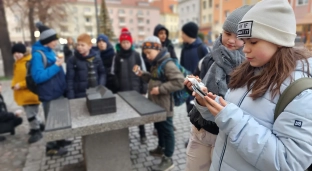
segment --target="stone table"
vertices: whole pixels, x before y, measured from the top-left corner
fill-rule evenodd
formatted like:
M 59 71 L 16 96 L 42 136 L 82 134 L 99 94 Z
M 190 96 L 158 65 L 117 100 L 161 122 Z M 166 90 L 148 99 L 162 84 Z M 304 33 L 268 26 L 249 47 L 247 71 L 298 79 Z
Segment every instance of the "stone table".
M 84 98 L 71 100 L 69 101 L 72 120 L 72 127 L 67 129 L 58 130 L 49 132 L 45 132 L 44 136 L 46 141 L 51 141 L 75 137 L 82 136 L 83 147 L 86 166 L 88 171 L 124 171 L 131 170 L 131 165 L 129 143 L 129 127 L 141 125 L 149 123 L 162 121 L 166 119 L 166 112 L 161 112 L 142 116 L 138 113 L 125 101 L 118 95 L 116 95 L 116 99 L 117 109 L 116 113 L 107 114 L 92 116 L 90 116 L 86 105 L 86 99 Z

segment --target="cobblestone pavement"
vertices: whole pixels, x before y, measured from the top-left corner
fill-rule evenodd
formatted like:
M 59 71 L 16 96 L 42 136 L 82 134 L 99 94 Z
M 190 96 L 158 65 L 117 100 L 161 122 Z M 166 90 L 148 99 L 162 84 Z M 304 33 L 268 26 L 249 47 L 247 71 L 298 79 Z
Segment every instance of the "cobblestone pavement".
M 84 171 L 83 158 L 83 152 L 81 148 L 81 137 L 77 137 L 73 139 L 73 144 L 68 147 L 69 153 L 63 157 L 47 157 L 44 155 L 45 149 L 45 143 L 43 140 L 34 144 L 30 145 L 27 142 L 29 135 L 27 135 L 29 130 L 27 121 L 25 116 L 23 116 L 24 121 L 22 125 L 17 128 L 15 136 L 5 135 L 7 139 L 6 141 L 0 143 L 0 171 Z M 158 142 L 156 137 L 152 135 L 153 128 L 153 124 L 147 124 L 146 127 L 147 141 L 147 145 L 141 145 L 139 140 L 138 127 L 132 127 L 129 134 L 130 140 L 130 152 L 133 165 L 129 170 L 138 171 L 142 171 L 149 170 L 150 166 L 159 163 L 160 159 L 149 156 L 148 151 L 156 147 Z M 173 158 L 175 166 L 173 170 L 178 171 L 184 170 L 186 161 L 184 144 L 189 136 L 189 132 L 190 124 L 187 116 L 186 115 L 186 109 L 184 105 L 175 109 L 174 124 L 176 128 L 175 135 L 176 144 Z M 12 92 L 9 88 L 10 86 L 10 81 L 1 81 L 3 89 L 2 93 L 10 111 L 13 111 L 20 108 L 14 102 Z M 43 118 L 42 113 L 42 109 L 39 117 Z

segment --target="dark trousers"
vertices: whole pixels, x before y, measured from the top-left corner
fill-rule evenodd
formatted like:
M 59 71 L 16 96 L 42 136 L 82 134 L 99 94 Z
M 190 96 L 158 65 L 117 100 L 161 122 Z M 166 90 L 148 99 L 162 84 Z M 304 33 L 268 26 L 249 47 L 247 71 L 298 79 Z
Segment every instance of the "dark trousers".
M 146 137 L 145 130 L 145 126 L 143 125 L 139 125 L 139 133 L 141 138 Z
M 56 141 L 48 142 L 46 145 L 46 149 L 47 151 L 53 149 L 53 150 L 58 149 L 63 145 L 65 140 L 60 140 Z M 50 102 L 52 101 L 47 101 L 49 102 L 42 102 L 44 114 L 45 115 L 45 119 L 46 121 L 48 117 L 48 113 L 50 109 Z
M 0 123 L 0 134 L 4 133 L 8 133 L 15 134 L 15 127 L 16 127 L 21 124 L 22 124 L 22 120 L 23 122 L 22 118 L 16 116 L 15 115 L 12 119 L 4 121 L 5 122 Z
M 154 123 L 154 127 L 157 129 L 158 137 L 158 145 L 163 148 L 164 148 L 164 154 L 168 157 L 172 157 L 174 150 L 175 143 L 174 134 L 173 122 L 172 117 L 167 117 L 167 120 L 160 122 Z

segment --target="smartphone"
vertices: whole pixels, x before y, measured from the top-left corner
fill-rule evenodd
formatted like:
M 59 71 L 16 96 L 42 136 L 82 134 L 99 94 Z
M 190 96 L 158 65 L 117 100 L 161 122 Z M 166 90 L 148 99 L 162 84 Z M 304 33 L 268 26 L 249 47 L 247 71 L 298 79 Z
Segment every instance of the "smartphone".
M 206 94 L 208 93 L 205 93 L 202 91 L 200 86 L 198 85 L 200 84 L 194 84 L 193 86 L 192 84 L 192 89 L 203 98 L 208 95 Z
M 191 85 L 199 84 L 199 83 L 195 77 L 190 77 L 186 78 L 193 84 Z

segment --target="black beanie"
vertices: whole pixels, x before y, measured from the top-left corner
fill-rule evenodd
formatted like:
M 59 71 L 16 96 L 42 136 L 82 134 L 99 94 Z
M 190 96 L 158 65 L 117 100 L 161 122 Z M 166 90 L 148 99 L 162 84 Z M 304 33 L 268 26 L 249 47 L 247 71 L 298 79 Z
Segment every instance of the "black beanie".
M 198 29 L 199 29 L 196 23 L 192 22 L 190 22 L 186 23 L 182 28 L 182 31 L 189 37 L 194 38 L 196 39 L 198 35 Z
M 12 48 L 12 54 L 16 53 L 14 52 L 22 53 L 22 54 L 26 53 L 26 46 L 24 44 L 18 43 L 19 44 L 15 44 Z
M 36 26 L 39 30 L 40 32 L 40 43 L 43 45 L 45 45 L 55 40 L 58 40 L 58 36 L 55 30 L 52 29 L 44 25 L 40 22 L 38 22 L 37 21 Z

